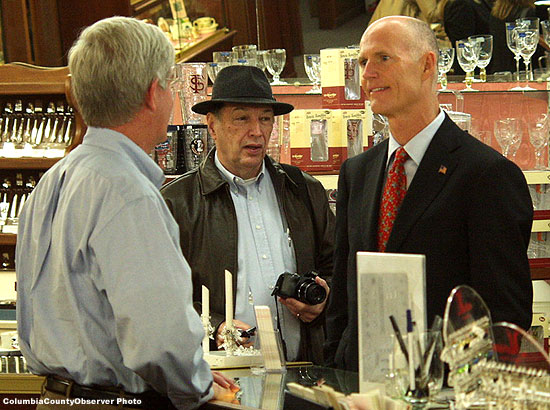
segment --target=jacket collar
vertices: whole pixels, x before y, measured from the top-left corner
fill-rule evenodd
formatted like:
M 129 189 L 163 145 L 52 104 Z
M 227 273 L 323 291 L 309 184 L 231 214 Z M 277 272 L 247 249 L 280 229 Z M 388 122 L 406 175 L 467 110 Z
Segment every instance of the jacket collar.
M 201 192 L 202 195 L 208 195 L 219 189 L 228 182 L 223 178 L 215 164 L 214 158 L 215 154 L 215 147 L 208 154 L 205 160 L 200 165 L 198 170 Z M 279 184 L 285 178 L 289 180 L 293 185 L 297 185 L 295 181 L 293 181 L 280 164 L 276 162 L 266 154 L 265 159 L 265 167 L 272 179 L 274 184 Z

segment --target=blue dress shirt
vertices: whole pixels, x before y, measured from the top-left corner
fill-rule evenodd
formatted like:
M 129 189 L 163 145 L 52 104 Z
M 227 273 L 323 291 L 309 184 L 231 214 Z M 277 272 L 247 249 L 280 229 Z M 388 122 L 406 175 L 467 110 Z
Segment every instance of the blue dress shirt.
M 194 408 L 213 396 L 210 367 L 203 359 L 200 344 L 203 337 L 203 326 L 192 305 L 191 269 L 181 253 L 178 228 L 158 190 L 165 179 L 162 171 L 141 148 L 122 134 L 107 129 L 89 128 L 83 143 L 46 173 L 26 202 L 20 217 L 16 256 L 18 290 L 17 315 L 21 349 L 32 372 L 38 374 L 55 374 L 85 385 L 119 386 L 126 391 L 136 393 L 152 389 L 168 396 L 178 409 Z
M 278 277 L 285 271 L 296 272 L 295 251 L 286 229 L 286 221 L 282 215 L 274 188 L 269 172 L 265 172 L 265 163 L 262 164 L 262 168 L 258 176 L 249 180 L 244 180 L 228 171 L 220 162 L 216 150 L 215 163 L 223 178 L 228 181 L 237 218 L 238 232 L 238 260 L 237 287 L 235 305 L 235 318 L 255 327 L 256 323 L 253 307 L 260 305 L 269 306 L 274 319 L 274 328 L 276 328 L 276 310 L 275 299 L 271 294 Z M 293 361 L 297 358 L 300 338 L 300 322 L 286 307 L 279 305 L 282 336 L 286 344 L 288 360 Z

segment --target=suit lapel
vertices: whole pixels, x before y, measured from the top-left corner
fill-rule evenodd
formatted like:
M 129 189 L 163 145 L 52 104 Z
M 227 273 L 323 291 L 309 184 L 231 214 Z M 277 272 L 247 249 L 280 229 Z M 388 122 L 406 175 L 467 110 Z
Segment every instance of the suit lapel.
M 457 132 L 463 132 L 446 116 L 444 121 L 434 136 L 420 164 L 404 199 L 396 219 L 386 248 L 387 252 L 398 252 L 413 226 L 426 210 L 435 200 L 451 176 L 458 162 L 457 157 L 452 153 L 460 146 L 455 136 Z
M 375 157 L 365 165 L 364 182 L 364 189 L 361 204 L 361 212 L 362 220 L 366 223 L 359 223 L 362 228 L 361 235 L 363 243 L 362 249 L 373 251 L 377 250 L 378 215 L 380 207 L 380 199 L 383 186 L 388 148 L 388 140 L 386 140 L 379 145 L 381 145 Z

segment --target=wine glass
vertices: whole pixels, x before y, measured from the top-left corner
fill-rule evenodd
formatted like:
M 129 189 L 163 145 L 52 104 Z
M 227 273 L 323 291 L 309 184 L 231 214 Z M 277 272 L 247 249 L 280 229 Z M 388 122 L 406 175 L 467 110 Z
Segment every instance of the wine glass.
M 543 38 L 547 45 L 550 46 L 550 22 L 549 20 L 545 20 L 541 22 L 542 31 L 543 35 Z
M 479 91 L 471 88 L 473 80 L 473 72 L 477 64 L 480 48 L 477 44 L 466 39 L 456 41 L 456 47 L 457 59 L 461 67 L 466 73 L 465 81 L 466 87 L 463 91 Z
M 510 91 L 514 91 L 522 89 L 519 83 L 520 81 L 520 65 L 521 55 L 520 55 L 517 43 L 517 36 L 514 31 L 516 27 L 516 22 L 505 22 L 506 28 L 506 37 L 507 45 L 510 51 L 514 54 L 514 58 L 516 61 L 516 82 L 517 82 L 516 86 L 510 89 Z
M 494 128 L 494 132 L 495 138 L 499 144 L 502 150 L 502 154 L 509 159 L 511 152 L 511 147 L 521 141 L 521 137 L 519 120 L 516 118 L 506 118 L 504 119 L 500 119 L 495 121 Z
M 320 85 L 321 65 L 320 54 L 304 54 L 304 65 L 306 73 L 308 77 L 313 84 L 313 86 L 310 90 L 305 93 L 309 94 L 319 94 L 321 91 Z
M 243 45 L 233 46 L 232 50 L 234 54 L 232 63 L 237 66 L 239 64 L 257 66 L 257 46 L 253 44 L 250 45 Z
M 439 48 L 438 70 L 439 76 L 438 80 L 441 85 L 440 92 L 447 92 L 447 78 L 446 74 L 451 68 L 453 64 L 454 60 L 455 53 L 454 48 L 450 47 L 450 48 Z
M 267 58 L 265 62 L 268 72 L 273 76 L 273 80 L 270 85 L 284 85 L 288 84 L 280 79 L 280 75 L 284 68 L 286 61 L 286 49 L 271 49 L 267 51 L 266 56 Z
M 530 141 L 535 150 L 536 164 L 534 169 L 545 169 L 548 167 L 543 164 L 543 155 L 544 151 L 548 144 L 548 123 L 546 114 L 544 114 L 536 120 L 535 123 L 531 123 L 528 128 Z
M 477 36 L 472 36 L 468 38 L 469 42 L 476 42 L 480 49 L 479 52 L 479 57 L 476 64 L 479 69 L 480 67 L 480 78 L 481 82 L 486 82 L 486 68 L 490 62 L 492 57 L 493 47 L 493 35 L 479 35 Z
M 210 62 L 209 64 L 208 62 L 206 67 L 208 76 L 209 77 L 212 84 L 214 83 L 216 78 L 218 74 L 221 70 L 229 65 L 229 63 L 223 62 Z
M 267 51 L 265 50 L 258 50 L 257 53 L 257 59 L 256 63 L 258 68 L 260 68 L 265 74 L 266 65 L 265 60 L 266 62 L 266 55 Z
M 518 50 L 524 61 L 526 69 L 526 87 L 523 87 L 524 90 L 535 90 L 529 86 L 529 81 L 532 80 L 532 70 L 530 62 L 532 56 L 535 52 L 539 41 L 539 18 L 526 17 L 515 20 L 518 39 Z

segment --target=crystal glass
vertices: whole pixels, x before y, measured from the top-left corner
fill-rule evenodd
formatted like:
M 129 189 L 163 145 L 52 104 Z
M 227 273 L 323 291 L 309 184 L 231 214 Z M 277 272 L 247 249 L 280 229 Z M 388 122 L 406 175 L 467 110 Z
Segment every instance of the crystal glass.
M 234 54 L 232 60 L 232 64 L 239 64 L 250 65 L 257 66 L 257 45 L 238 45 L 238 46 L 231 47 Z
M 256 64 L 258 68 L 265 72 L 266 66 L 266 62 L 265 64 L 266 58 L 267 50 L 258 50 L 257 53 L 257 59 Z
M 495 138 L 499 144 L 502 150 L 502 153 L 505 157 L 510 158 L 511 151 L 511 147 L 521 141 L 520 123 L 519 119 L 515 118 L 506 118 L 504 119 L 500 119 L 495 121 L 494 128 L 494 132 Z
M 516 62 L 516 79 L 517 85 L 511 89 L 511 91 L 516 90 L 521 90 L 521 87 L 519 83 L 520 79 L 520 67 L 519 69 L 520 63 L 521 55 L 520 55 L 517 43 L 517 35 L 514 34 L 514 30 L 516 27 L 516 22 L 505 22 L 506 28 L 506 37 L 507 45 L 509 49 L 514 55 Z
M 221 70 L 229 65 L 229 63 L 223 62 L 209 62 L 211 63 L 207 63 L 206 68 L 208 75 L 209 78 L 212 84 L 214 83 L 216 78 L 218 74 Z
M 313 88 L 305 93 L 312 94 L 319 94 L 321 91 L 320 85 L 321 67 L 321 62 L 319 54 L 304 54 L 304 65 L 306 73 L 308 77 L 313 84 Z
M 515 31 L 517 31 L 517 42 L 518 50 L 524 61 L 526 69 L 526 86 L 522 88 L 525 90 L 535 90 L 529 86 L 529 81 L 533 79 L 532 70 L 530 62 L 531 58 L 535 52 L 539 41 L 539 18 L 522 18 L 515 21 L 516 25 Z
M 535 151 L 536 162 L 535 169 L 545 169 L 548 167 L 543 163 L 544 157 L 544 151 L 548 144 L 548 122 L 547 117 L 545 114 L 540 117 L 536 119 L 535 123 L 530 123 L 528 127 L 530 141 Z
M 267 58 L 265 62 L 268 72 L 273 76 L 273 80 L 270 85 L 284 85 L 288 84 L 280 79 L 280 75 L 284 68 L 286 61 L 286 49 L 271 49 L 267 51 L 266 56 Z
M 479 46 L 479 57 L 477 60 L 477 67 L 480 68 L 480 78 L 481 82 L 486 82 L 487 79 L 486 74 L 486 68 L 489 64 L 491 60 L 492 56 L 493 48 L 493 35 L 479 35 L 469 37 L 468 40 L 475 43 Z
M 456 41 L 456 47 L 457 59 L 461 67 L 466 73 L 465 81 L 466 87 L 463 91 L 479 91 L 475 90 L 471 87 L 473 80 L 473 72 L 477 64 L 480 49 L 477 43 L 471 42 L 467 39 L 466 39 Z
M 439 76 L 438 80 L 441 85 L 441 90 L 439 91 L 446 92 L 447 90 L 447 78 L 446 73 L 450 71 L 454 61 L 455 52 L 454 48 L 450 47 L 450 48 L 439 48 L 438 71 Z
M 229 63 L 233 60 L 234 53 L 230 51 L 221 51 L 217 52 L 213 52 L 213 62 L 217 63 L 226 62 L 224 63 Z
M 203 116 L 192 111 L 192 106 L 207 99 L 207 90 L 208 80 L 207 67 L 206 63 L 178 63 L 179 75 L 181 79 L 181 86 L 179 90 L 179 99 L 183 124 L 201 124 L 204 119 Z
M 392 377 L 390 385 L 390 393 L 393 397 L 400 398 L 414 405 L 416 409 L 422 408 L 435 398 L 441 390 L 444 376 L 444 367 L 440 357 L 443 348 L 442 335 L 440 331 L 429 331 L 423 332 L 413 332 L 401 336 L 405 347 L 413 346 L 413 352 L 407 351 L 408 360 L 405 356 L 401 344 L 394 339 L 392 357 L 390 361 L 390 373 Z M 413 389 L 409 364 L 408 361 L 412 358 L 414 370 L 414 389 Z M 408 338 L 414 338 L 409 345 Z
M 550 45 L 550 20 L 545 20 L 541 22 L 541 23 L 543 38 L 547 45 Z

